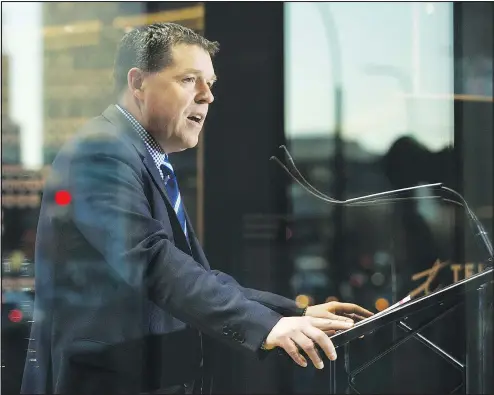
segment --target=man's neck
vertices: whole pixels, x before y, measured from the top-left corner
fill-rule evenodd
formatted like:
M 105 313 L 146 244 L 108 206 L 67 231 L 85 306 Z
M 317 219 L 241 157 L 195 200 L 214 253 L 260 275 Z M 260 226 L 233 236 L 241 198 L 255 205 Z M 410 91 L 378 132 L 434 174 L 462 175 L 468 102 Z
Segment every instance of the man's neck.
M 126 95 L 124 95 L 117 101 L 117 105 L 132 115 L 135 119 L 146 131 L 156 142 L 163 150 L 167 154 L 168 154 L 165 148 L 164 148 L 147 128 L 145 123 L 143 122 L 143 118 L 140 110 L 134 101 Z
M 142 127 L 146 129 L 146 126 L 143 120 L 142 114 L 140 110 L 134 101 L 126 95 L 123 95 L 117 103 L 118 105 L 132 115 L 139 123 Z

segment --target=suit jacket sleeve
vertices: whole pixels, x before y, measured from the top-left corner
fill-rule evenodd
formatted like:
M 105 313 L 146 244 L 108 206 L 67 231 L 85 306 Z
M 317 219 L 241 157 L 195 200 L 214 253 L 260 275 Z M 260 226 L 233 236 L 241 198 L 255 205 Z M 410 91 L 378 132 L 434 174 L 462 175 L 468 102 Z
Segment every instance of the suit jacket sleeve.
M 263 341 L 282 316 L 254 300 L 250 300 L 234 285 L 220 281 L 217 277 L 175 246 L 159 221 L 152 217 L 150 204 L 144 192 L 144 180 L 148 175 L 141 159 L 133 147 L 122 142 L 118 136 L 107 136 L 106 140 L 100 137 L 87 138 L 77 145 L 68 164 L 69 186 L 71 197 L 71 215 L 75 224 L 84 237 L 104 256 L 106 262 L 121 280 L 138 295 L 144 295 L 174 316 L 216 339 L 257 353 Z M 225 331 L 225 325 L 241 336 L 242 341 L 234 341 Z
M 273 310 L 284 316 L 302 316 L 304 312 L 305 308 L 299 308 L 296 303 L 292 300 L 279 295 L 264 291 L 257 290 L 241 286 L 233 277 L 220 271 L 214 270 L 212 271 L 223 284 L 230 284 L 236 287 L 250 300 L 256 301 Z

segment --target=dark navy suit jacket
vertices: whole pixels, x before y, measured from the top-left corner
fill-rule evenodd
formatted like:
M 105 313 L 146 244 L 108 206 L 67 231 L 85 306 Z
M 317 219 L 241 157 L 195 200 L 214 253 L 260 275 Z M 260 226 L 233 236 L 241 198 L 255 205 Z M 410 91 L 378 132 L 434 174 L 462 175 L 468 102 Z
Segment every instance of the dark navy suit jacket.
M 139 393 L 190 381 L 203 374 L 208 361 L 207 350 L 215 349 L 210 344 L 220 340 L 234 348 L 258 353 L 262 342 L 281 317 L 303 314 L 293 301 L 271 293 L 244 288 L 228 275 L 211 269 L 189 221 L 189 239 L 188 243 L 165 191 L 159 172 L 141 139 L 118 109 L 112 105 L 100 116 L 89 121 L 60 152 L 55 159 L 44 189 L 37 234 L 35 262 L 36 272 L 36 288 L 35 311 L 22 386 L 22 393 L 67 393 L 88 394 Z M 149 320 L 152 315 L 159 321 L 158 330 L 150 330 Z M 69 204 L 57 204 L 58 198 L 71 195 Z

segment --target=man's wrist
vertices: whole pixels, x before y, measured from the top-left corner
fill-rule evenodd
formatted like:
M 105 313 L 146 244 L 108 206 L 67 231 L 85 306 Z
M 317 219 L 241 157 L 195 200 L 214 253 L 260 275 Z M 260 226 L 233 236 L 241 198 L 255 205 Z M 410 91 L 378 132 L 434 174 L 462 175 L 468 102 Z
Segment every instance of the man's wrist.
M 302 316 L 306 316 L 308 308 L 310 307 L 308 306 L 307 306 L 303 309 Z
M 260 349 L 264 351 L 269 351 L 268 347 L 267 349 L 266 346 L 266 340 L 264 340 L 261 345 Z M 306 316 L 306 314 L 308 310 L 309 306 L 304 307 L 306 308 L 301 309 L 301 316 Z

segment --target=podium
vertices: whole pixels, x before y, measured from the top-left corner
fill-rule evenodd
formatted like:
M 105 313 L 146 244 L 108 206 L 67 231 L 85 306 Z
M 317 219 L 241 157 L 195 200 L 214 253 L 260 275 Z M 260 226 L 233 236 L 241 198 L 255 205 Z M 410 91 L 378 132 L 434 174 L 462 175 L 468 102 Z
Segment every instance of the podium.
M 425 393 L 486 394 L 493 394 L 493 359 L 494 351 L 492 347 L 493 278 L 493 268 L 489 267 L 480 273 L 451 285 L 429 295 L 418 298 L 384 313 L 357 323 L 353 328 L 333 335 L 331 339 L 338 351 L 338 360 L 329 363 L 329 393 L 392 393 L 396 394 Z M 428 350 L 414 363 L 425 364 L 432 358 L 438 358 L 444 362 L 461 377 L 460 382 L 450 383 L 442 382 L 437 385 L 420 387 L 420 383 L 431 383 L 425 377 L 409 378 L 403 370 L 397 380 L 392 374 L 383 377 L 375 377 L 371 388 L 363 383 L 359 386 L 358 379 L 366 370 L 376 367 L 382 371 L 384 367 L 378 367 L 385 357 L 399 353 L 405 344 L 413 340 Z M 465 351 L 462 359 L 451 355 L 451 351 L 446 351 L 422 333 L 427 328 L 439 322 L 451 312 L 464 306 L 467 326 L 464 339 L 458 339 L 458 344 L 464 341 Z M 382 328 L 393 326 L 393 339 L 386 348 L 362 363 L 355 367 L 353 353 L 350 349 L 352 344 L 356 344 L 355 350 L 359 349 L 359 342 L 363 341 L 362 336 L 370 342 L 373 336 L 382 336 Z M 394 365 L 406 362 L 395 357 L 393 361 Z M 415 323 L 410 322 L 412 318 L 420 320 Z

